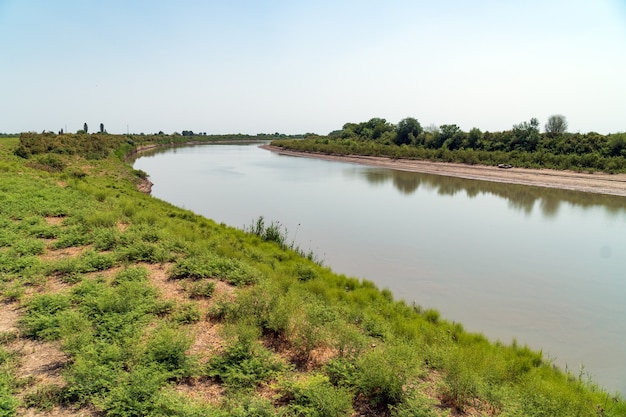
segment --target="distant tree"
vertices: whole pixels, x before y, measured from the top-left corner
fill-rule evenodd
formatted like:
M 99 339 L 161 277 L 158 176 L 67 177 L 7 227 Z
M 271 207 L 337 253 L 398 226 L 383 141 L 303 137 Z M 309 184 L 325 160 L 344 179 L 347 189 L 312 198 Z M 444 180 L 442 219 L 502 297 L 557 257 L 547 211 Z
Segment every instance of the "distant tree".
M 447 124 L 439 126 L 439 132 L 435 134 L 435 139 L 436 149 L 444 146 L 451 150 L 458 149 L 461 145 L 464 138 L 464 134 L 459 127 L 455 124 Z
M 100 123 L 100 133 L 104 133 L 104 124 L 102 123 Z
M 83 129 L 84 133 L 88 133 L 88 126 L 86 122 L 85 121 Z
M 513 126 L 513 139 L 510 144 L 511 150 L 534 151 L 540 139 L 539 130 L 539 121 L 535 118 L 531 118 L 529 122 L 523 122 Z
M 414 118 L 409 117 L 400 121 L 396 127 L 396 133 L 395 142 L 397 145 L 406 144 L 410 144 L 415 138 L 421 134 L 423 130 L 419 122 Z
M 473 127 L 469 132 L 466 138 L 466 140 L 465 147 L 473 149 L 477 148 L 479 141 L 483 138 L 483 134 L 479 128 Z
M 548 137 L 554 137 L 562 134 L 566 132 L 568 125 L 565 116 L 561 115 L 553 115 L 549 117 L 548 121 L 545 126 L 545 131 Z

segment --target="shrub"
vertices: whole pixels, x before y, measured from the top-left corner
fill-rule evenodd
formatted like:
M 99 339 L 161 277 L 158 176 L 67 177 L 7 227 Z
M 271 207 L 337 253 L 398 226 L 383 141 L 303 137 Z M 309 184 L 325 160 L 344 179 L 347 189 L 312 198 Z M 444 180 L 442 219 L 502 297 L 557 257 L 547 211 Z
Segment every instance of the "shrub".
M 253 327 L 241 326 L 237 329 L 238 336 L 224 351 L 221 355 L 212 358 L 209 362 L 207 368 L 207 376 L 218 379 L 231 388 L 249 388 L 269 379 L 285 368 L 284 364 L 273 357 L 271 353 L 261 345 L 254 341 L 257 332 Z
M 104 254 L 93 251 L 92 250 L 82 253 L 79 259 L 80 263 L 80 272 L 88 272 L 103 271 L 111 268 L 115 265 L 115 261 L 112 255 L 108 254 Z
M 377 348 L 366 353 L 356 361 L 356 385 L 360 392 L 371 399 L 375 404 L 397 404 L 404 400 L 406 396 L 405 388 L 410 381 L 419 376 L 421 369 L 421 361 L 417 356 L 415 349 L 408 345 L 399 345 Z
M 45 249 L 45 243 L 38 239 L 26 238 L 18 239 L 12 247 L 12 253 L 16 256 L 41 255 Z
M 96 228 L 108 228 L 112 227 L 116 225 L 118 220 L 118 216 L 115 212 L 108 210 L 101 211 L 96 211 L 89 214 L 85 216 L 84 221 L 86 225 Z M 107 194 L 97 193 L 96 197 L 99 201 L 103 201 L 104 199 L 103 195 Z
M 24 398 L 24 406 L 35 408 L 40 411 L 51 411 L 55 405 L 59 405 L 63 403 L 65 398 L 65 392 L 63 388 L 57 385 L 51 384 L 44 384 L 36 388 L 35 391 L 26 394 Z
M 42 169 L 52 172 L 59 172 L 63 170 L 66 166 L 64 162 L 58 157 L 52 154 L 45 154 L 38 157 L 35 166 Z
M 135 367 L 131 372 L 122 375 L 112 388 L 106 397 L 99 401 L 101 407 L 105 411 L 107 416 L 116 417 L 143 416 L 154 415 L 155 407 L 158 403 L 158 399 L 161 387 L 165 385 L 167 379 L 167 375 L 158 369 L 147 366 Z
M 296 267 L 295 272 L 296 276 L 300 281 L 305 282 L 313 279 L 317 277 L 317 274 L 313 268 L 307 265 L 299 264 Z
M 0 346 L 0 416 L 5 417 L 11 417 L 16 415 L 16 412 L 19 401 L 14 396 L 15 376 L 13 371 L 14 367 L 14 361 L 13 357 L 4 347 Z
M 192 343 L 192 339 L 175 327 L 165 325 L 157 330 L 148 341 L 146 351 L 146 357 L 147 365 L 151 363 L 163 368 L 169 375 L 177 377 L 190 376 L 192 371 L 194 362 L 186 353 Z
M 201 317 L 198 308 L 195 304 L 189 303 L 178 304 L 173 312 L 170 318 L 175 322 L 179 324 L 190 324 L 195 323 L 199 321 Z
M 402 402 L 394 406 L 390 407 L 392 417 L 436 417 L 440 415 L 435 411 L 436 405 L 433 400 L 418 392 L 415 392 L 410 395 Z
M 148 271 L 145 267 L 141 267 L 131 266 L 133 267 L 128 267 L 116 273 L 112 284 L 119 284 L 125 282 L 138 282 L 142 283 L 147 281 L 148 275 Z
M 215 282 L 206 280 L 198 280 L 200 281 L 195 281 L 190 284 L 187 288 L 187 290 L 192 298 L 207 298 L 211 297 L 215 290 Z
M 444 357 L 445 365 L 444 384 L 443 388 L 444 402 L 457 409 L 463 411 L 474 399 L 479 397 L 483 391 L 482 387 L 484 383 L 481 377 L 482 370 L 484 365 L 485 356 L 479 345 L 467 348 L 455 348 L 446 352 Z
M 352 412 L 352 394 L 348 389 L 341 387 L 334 387 L 325 375 L 315 374 L 303 379 L 283 384 L 282 390 L 285 396 L 292 400 L 287 407 L 287 415 L 318 417 L 332 417 L 349 416 Z
M 57 340 L 60 336 L 60 325 L 59 314 L 70 307 L 70 298 L 64 294 L 42 294 L 34 297 L 27 305 L 27 310 L 21 322 L 24 329 L 24 333 L 28 336 L 35 337 L 45 340 Z
M 210 253 L 198 256 L 194 256 L 178 260 L 170 270 L 170 277 L 175 279 L 188 278 L 194 279 L 211 278 L 219 279 L 235 285 L 245 285 L 257 282 L 260 277 L 260 273 L 254 268 L 238 260 L 229 258 L 221 257 Z

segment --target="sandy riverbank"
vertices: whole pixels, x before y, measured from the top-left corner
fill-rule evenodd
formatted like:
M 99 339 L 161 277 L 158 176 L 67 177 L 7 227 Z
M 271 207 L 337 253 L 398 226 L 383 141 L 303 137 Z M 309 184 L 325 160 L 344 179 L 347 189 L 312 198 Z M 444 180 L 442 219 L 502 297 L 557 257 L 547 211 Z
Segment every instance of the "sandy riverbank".
M 527 185 L 621 196 L 626 196 L 626 174 L 584 173 L 545 169 L 540 170 L 536 169 L 516 168 L 505 169 L 489 166 L 401 159 L 394 159 L 383 157 L 374 157 L 353 155 L 345 156 L 329 155 L 325 154 L 291 151 L 268 145 L 264 145 L 261 147 L 279 154 L 361 164 L 366 165 L 408 171 L 495 182 Z

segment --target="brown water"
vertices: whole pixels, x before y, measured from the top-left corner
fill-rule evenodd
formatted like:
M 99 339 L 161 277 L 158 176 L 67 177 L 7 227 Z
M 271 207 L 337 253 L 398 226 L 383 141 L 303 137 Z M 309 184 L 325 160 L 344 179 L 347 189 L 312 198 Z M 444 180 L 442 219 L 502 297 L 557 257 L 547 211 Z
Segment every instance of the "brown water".
M 578 375 L 581 369 L 607 390 L 626 392 L 626 198 L 413 173 L 298 157 L 280 156 L 252 145 L 210 145 L 162 150 L 136 160 L 134 167 L 148 172 L 154 184 L 153 195 L 218 221 L 243 229 L 260 216 L 281 222 L 303 250 L 313 250 L 333 271 L 373 281 L 381 288 L 389 288 L 397 297 L 439 310 L 445 318 L 462 323 L 465 328 L 508 343 L 513 339 L 543 352 L 545 357 Z

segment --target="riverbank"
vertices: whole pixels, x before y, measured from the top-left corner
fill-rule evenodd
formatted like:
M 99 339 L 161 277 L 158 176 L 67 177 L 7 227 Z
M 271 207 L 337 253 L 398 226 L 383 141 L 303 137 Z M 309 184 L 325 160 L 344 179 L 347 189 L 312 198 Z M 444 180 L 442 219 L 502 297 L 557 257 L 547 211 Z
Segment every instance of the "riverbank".
M 345 162 L 398 170 L 431 174 L 486 181 L 544 187 L 594 193 L 621 196 L 626 197 L 626 174 L 584 173 L 544 169 L 538 169 L 516 168 L 504 169 L 492 166 L 439 162 L 354 155 L 332 155 L 320 153 L 292 151 L 269 145 L 263 145 L 262 148 L 282 155 L 323 159 L 333 161 Z
M 443 320 L 437 311 L 395 300 L 389 290 L 380 290 L 371 282 L 347 277 L 301 257 L 284 245 L 277 226 L 257 221 L 254 233 L 246 233 L 135 191 L 144 173 L 121 161 L 122 148 L 104 158 L 85 159 L 84 141 L 76 140 L 68 153 L 29 153 L 28 159 L 15 155 L 16 141 L 0 143 L 0 223 L 0 407 L 6 415 L 168 415 L 182 417 L 244 415 L 254 409 L 267 416 L 325 413 L 340 416 L 362 415 L 399 416 L 421 409 L 428 415 L 509 415 L 596 416 L 599 405 L 611 416 L 624 416 L 625 406 L 621 398 L 553 366 L 549 359 L 525 346 L 490 343 L 483 335 L 466 332 L 460 324 Z M 40 135 L 32 135 L 32 146 L 42 142 Z

